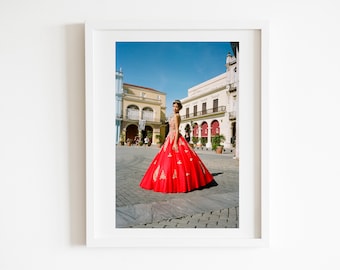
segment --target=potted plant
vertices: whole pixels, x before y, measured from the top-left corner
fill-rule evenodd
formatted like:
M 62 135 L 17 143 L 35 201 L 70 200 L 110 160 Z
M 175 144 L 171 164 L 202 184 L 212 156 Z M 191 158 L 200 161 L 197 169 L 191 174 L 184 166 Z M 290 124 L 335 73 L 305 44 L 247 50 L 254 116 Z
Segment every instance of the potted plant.
M 206 145 L 207 141 L 207 137 L 202 137 L 201 139 L 202 147 L 204 148 Z
M 152 138 L 153 134 L 152 131 L 148 130 L 147 133 L 147 135 L 146 135 L 148 139 L 148 144 L 146 145 L 150 146 L 152 142 Z
M 192 137 L 191 142 L 190 140 L 189 144 L 192 149 L 195 149 L 196 144 L 198 140 L 198 138 L 196 137 Z
M 158 134 L 155 136 L 158 141 L 157 142 L 157 146 L 160 147 L 162 147 L 160 146 L 164 143 L 164 139 L 162 135 Z
M 223 150 L 223 145 L 219 145 L 222 144 L 220 143 L 225 141 L 225 136 L 222 134 L 216 134 L 212 139 L 212 150 L 217 151 L 215 152 L 221 154 Z
M 198 142 L 198 137 L 192 137 L 192 141 L 194 145 L 195 147 Z
M 202 150 L 202 140 L 201 139 L 203 138 L 198 138 L 198 140 L 197 144 L 196 144 L 198 149 L 200 149 L 201 148 Z
M 124 146 L 125 142 L 124 144 L 124 136 L 122 133 L 120 136 L 120 145 Z

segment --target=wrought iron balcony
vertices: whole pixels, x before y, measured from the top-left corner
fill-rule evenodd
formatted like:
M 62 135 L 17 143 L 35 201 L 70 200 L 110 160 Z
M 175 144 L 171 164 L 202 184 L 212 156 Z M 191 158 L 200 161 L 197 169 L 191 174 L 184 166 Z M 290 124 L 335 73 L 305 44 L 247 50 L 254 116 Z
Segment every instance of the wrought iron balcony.
M 223 113 L 226 111 L 226 106 L 218 106 L 220 107 L 212 108 L 208 109 L 191 113 L 189 114 L 181 115 L 181 118 L 183 119 L 198 118 L 196 117 L 208 116 L 216 114 Z
M 235 83 L 231 83 L 233 84 L 228 84 L 227 89 L 230 93 L 237 91 L 237 87 Z
M 231 111 L 230 113 L 229 111 L 229 120 L 236 120 L 236 112 L 235 111 Z
M 122 114 L 116 114 L 116 120 L 120 120 L 120 121 L 124 120 L 125 121 L 129 121 L 138 122 L 139 120 L 144 120 L 149 122 L 158 123 L 163 123 L 167 122 L 166 119 L 157 119 L 152 116 L 148 115 L 143 116 L 142 119 L 139 118 L 139 115 L 131 114 L 132 115 L 127 115 L 123 116 Z

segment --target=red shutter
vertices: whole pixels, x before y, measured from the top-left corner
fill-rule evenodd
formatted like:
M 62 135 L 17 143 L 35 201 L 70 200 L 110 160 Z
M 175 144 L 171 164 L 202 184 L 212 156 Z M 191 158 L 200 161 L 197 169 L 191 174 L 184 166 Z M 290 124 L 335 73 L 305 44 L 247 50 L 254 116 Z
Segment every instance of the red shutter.
M 205 121 L 202 125 L 202 130 L 201 137 L 208 137 L 208 125 Z
M 215 121 L 212 122 L 212 128 L 211 133 L 212 137 L 218 134 L 220 134 L 220 131 L 219 122 L 215 120 Z

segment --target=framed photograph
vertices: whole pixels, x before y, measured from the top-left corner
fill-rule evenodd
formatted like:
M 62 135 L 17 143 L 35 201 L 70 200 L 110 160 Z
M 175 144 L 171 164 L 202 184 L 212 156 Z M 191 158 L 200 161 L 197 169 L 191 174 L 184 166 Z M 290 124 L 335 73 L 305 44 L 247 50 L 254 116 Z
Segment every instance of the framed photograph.
M 172 22 L 166 21 L 148 22 L 132 21 L 126 22 L 86 22 L 85 27 L 86 88 L 86 240 L 88 247 L 263 247 L 268 245 L 268 109 L 268 23 L 260 21 L 238 21 L 206 22 L 202 21 Z

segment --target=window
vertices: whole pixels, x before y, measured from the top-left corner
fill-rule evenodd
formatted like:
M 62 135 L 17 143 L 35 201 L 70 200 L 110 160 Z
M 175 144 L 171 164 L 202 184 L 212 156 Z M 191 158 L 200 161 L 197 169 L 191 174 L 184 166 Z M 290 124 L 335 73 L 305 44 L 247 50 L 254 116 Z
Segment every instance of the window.
M 148 107 L 147 107 L 143 109 L 142 114 L 142 118 L 143 120 L 154 121 L 154 113 L 152 108 Z
M 194 116 L 197 116 L 197 105 L 195 105 L 194 108 Z
M 128 119 L 137 120 L 139 119 L 139 108 L 135 105 L 129 105 L 127 108 L 127 117 Z
M 189 118 L 189 108 L 186 108 L 186 118 Z
M 205 102 L 203 103 L 202 104 L 202 115 L 206 114 L 207 112 L 206 106 L 206 102 Z
M 213 102 L 213 112 L 218 112 L 218 99 L 214 99 Z

